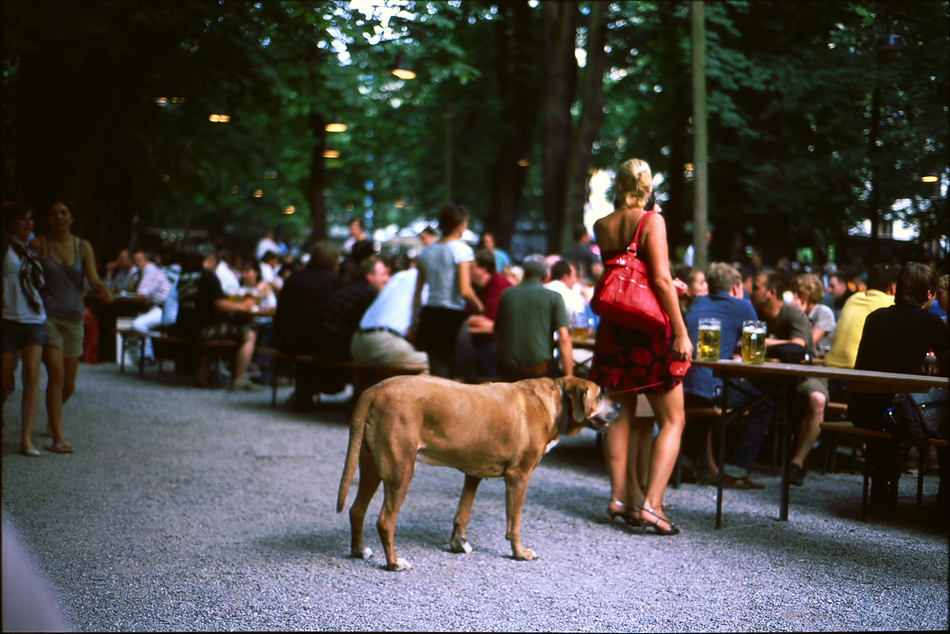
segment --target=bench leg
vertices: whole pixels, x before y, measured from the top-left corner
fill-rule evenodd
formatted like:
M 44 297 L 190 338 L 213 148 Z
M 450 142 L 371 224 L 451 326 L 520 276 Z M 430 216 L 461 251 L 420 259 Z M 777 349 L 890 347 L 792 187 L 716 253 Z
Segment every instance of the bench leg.
M 145 346 L 146 338 L 143 336 L 138 338 L 139 352 L 139 372 L 140 376 L 144 376 L 145 368 Z

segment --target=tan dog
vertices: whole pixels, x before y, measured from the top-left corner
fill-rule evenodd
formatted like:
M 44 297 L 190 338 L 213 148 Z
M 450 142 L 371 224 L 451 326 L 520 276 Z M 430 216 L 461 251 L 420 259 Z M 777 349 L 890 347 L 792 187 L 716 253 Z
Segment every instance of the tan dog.
M 514 559 L 531 560 L 538 556 L 521 545 L 520 520 L 529 479 L 543 454 L 556 444 L 560 436 L 576 435 L 585 424 L 602 429 L 614 415 L 612 404 L 594 383 L 573 377 L 532 379 L 511 383 L 468 385 L 431 376 L 397 376 L 373 386 L 360 397 L 351 420 L 348 450 L 338 496 L 337 513 L 343 510 L 348 490 L 359 461 L 360 477 L 357 496 L 350 510 L 352 557 L 369 558 L 373 551 L 364 547 L 363 527 L 366 511 L 381 481 L 386 494 L 377 524 L 389 571 L 410 569 L 410 563 L 396 556 L 393 538 L 396 518 L 412 478 L 417 457 L 430 464 L 454 467 L 466 474 L 450 544 L 452 552 L 472 552 L 466 540 L 466 529 L 477 487 L 482 478 L 503 477 L 506 484 L 507 539 L 511 542 Z

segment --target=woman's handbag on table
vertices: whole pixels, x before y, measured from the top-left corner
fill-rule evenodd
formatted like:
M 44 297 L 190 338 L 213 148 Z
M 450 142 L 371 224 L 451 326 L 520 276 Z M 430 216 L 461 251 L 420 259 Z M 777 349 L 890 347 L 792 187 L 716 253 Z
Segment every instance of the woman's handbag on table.
M 636 233 L 626 252 L 606 262 L 607 270 L 596 286 L 590 304 L 592 311 L 602 318 L 634 329 L 649 335 L 656 335 L 665 332 L 669 325 L 669 318 L 660 305 L 649 283 L 646 265 L 636 257 L 637 247 L 640 231 L 648 216 L 656 212 L 648 212 L 643 215 L 638 225 Z

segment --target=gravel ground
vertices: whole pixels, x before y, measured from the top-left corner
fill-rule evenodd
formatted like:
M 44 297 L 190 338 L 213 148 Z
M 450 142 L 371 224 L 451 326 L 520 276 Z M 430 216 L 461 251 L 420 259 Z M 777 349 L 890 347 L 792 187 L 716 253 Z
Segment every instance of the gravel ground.
M 306 415 L 271 409 L 269 391 L 248 394 L 190 388 L 182 378 L 149 369 L 145 378 L 103 365 L 81 367 L 77 392 L 66 408 L 67 436 L 77 453 L 28 458 L 18 455 L 19 389 L 6 403 L 2 464 L 5 550 L 14 525 L 69 626 L 79 631 L 276 630 L 625 631 L 791 631 L 946 630 L 948 626 L 948 535 L 914 515 L 915 477 L 902 478 L 898 519 L 859 522 L 861 477 L 849 474 L 809 475 L 803 488 L 793 488 L 789 522 L 778 522 L 779 479 L 756 473 L 765 491 L 726 491 L 723 530 L 714 530 L 715 488 L 689 484 L 667 491 L 671 517 L 684 528 L 678 537 L 661 537 L 603 519 L 610 490 L 592 431 L 564 440 L 543 459 L 529 486 L 522 527 L 524 543 L 542 556 L 534 562 L 513 561 L 505 538 L 504 487 L 500 480 L 485 480 L 477 495 L 468 534 L 475 551 L 468 555 L 451 554 L 446 547 L 463 478 L 458 471 L 419 464 L 397 522 L 396 551 L 414 565 L 410 572 L 387 573 L 374 525 L 383 494 L 379 490 L 367 517 L 366 542 L 376 552 L 370 561 L 349 559 L 349 516 L 334 511 L 348 433 L 343 406 L 331 403 L 319 412 Z M 4 617 L 6 630 L 13 569 L 4 555 Z M 933 505 L 937 478 L 926 480 L 925 507 Z M 45 409 L 41 406 L 38 429 L 45 425 Z

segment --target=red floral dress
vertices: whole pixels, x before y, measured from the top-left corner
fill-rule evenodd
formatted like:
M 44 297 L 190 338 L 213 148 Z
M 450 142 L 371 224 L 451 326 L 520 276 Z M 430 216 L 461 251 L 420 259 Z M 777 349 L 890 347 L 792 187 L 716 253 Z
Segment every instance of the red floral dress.
M 608 392 L 653 392 L 666 391 L 681 383 L 682 377 L 671 375 L 669 368 L 672 362 L 670 330 L 668 325 L 663 334 L 651 337 L 641 332 L 601 318 L 596 334 L 592 367 L 587 378 L 599 385 Z M 607 261 L 619 253 L 604 254 L 603 259 Z

